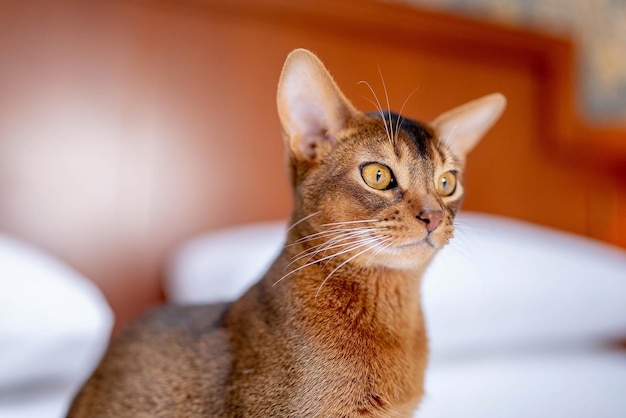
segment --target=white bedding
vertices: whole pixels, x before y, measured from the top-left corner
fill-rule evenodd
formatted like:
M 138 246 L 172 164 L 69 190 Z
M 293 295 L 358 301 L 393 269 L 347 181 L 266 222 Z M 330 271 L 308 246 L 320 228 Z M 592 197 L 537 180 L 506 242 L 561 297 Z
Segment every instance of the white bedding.
M 90 282 L 57 260 L 30 246 L 8 237 L 0 235 L 0 418 L 55 418 L 63 416 L 73 394 L 88 375 L 102 354 L 107 343 L 113 322 L 113 315 L 101 294 Z

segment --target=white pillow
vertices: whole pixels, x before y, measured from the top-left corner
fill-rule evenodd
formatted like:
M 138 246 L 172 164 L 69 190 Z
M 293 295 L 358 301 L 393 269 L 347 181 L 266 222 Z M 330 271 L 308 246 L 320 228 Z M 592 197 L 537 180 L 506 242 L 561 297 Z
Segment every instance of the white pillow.
M 164 285 L 167 299 L 175 303 L 182 304 L 211 303 L 236 299 L 261 276 L 281 250 L 284 242 L 286 230 L 285 222 L 280 221 L 241 226 L 207 234 L 185 243 L 174 252 L 168 266 Z
M 455 239 L 437 256 L 424 281 L 423 299 L 434 356 L 446 356 L 487 347 L 491 349 L 519 348 L 539 344 L 593 343 L 626 336 L 626 252 L 591 240 L 513 220 L 487 215 L 464 213 L 460 218 Z M 166 294 L 175 303 L 203 303 L 234 299 L 262 275 L 282 246 L 285 227 L 284 221 L 242 227 L 205 235 L 182 246 L 173 256 L 166 282 Z
M 91 372 L 106 347 L 113 322 L 113 315 L 101 294 L 91 283 L 55 259 L 27 245 L 0 234 L 0 392 L 11 396 L 0 396 L 0 417 L 58 417 L 64 414 L 72 395 Z

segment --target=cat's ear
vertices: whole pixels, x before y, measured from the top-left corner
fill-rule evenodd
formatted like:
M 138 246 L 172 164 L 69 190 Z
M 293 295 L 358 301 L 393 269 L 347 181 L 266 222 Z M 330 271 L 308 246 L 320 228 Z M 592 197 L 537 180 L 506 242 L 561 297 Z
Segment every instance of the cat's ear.
M 279 81 L 277 97 L 278 112 L 287 145 L 289 149 L 297 159 L 309 161 L 318 161 L 329 151 L 336 142 L 336 134 L 345 127 L 348 120 L 358 112 L 345 97 L 319 59 L 310 51 L 302 49 L 296 49 L 289 54 L 285 62 Z
M 437 133 L 440 140 L 447 145 L 455 156 L 464 159 L 469 152 L 475 147 L 480 140 L 495 123 L 500 117 L 506 106 L 506 99 L 501 93 L 494 93 L 470 102 L 446 112 L 435 119 L 431 124 Z

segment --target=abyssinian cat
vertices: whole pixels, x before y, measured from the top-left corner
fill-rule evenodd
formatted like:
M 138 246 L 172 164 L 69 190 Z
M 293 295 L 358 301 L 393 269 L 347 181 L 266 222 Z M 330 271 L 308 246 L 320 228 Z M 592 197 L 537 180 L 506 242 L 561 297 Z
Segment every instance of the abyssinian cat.
M 264 276 L 239 299 L 229 304 L 185 307 L 167 306 L 157 309 L 127 329 L 111 346 L 100 365 L 74 400 L 68 417 L 410 417 L 423 395 L 423 379 L 428 356 L 427 339 L 420 303 L 420 280 L 433 255 L 453 237 L 453 220 L 463 197 L 463 172 L 466 155 L 500 116 L 506 104 L 502 94 L 489 95 L 448 112 L 428 124 L 412 121 L 392 112 L 360 113 L 344 96 L 317 57 L 302 48 L 288 55 L 279 82 L 277 99 L 279 117 L 282 124 L 294 194 L 294 209 L 284 248 Z

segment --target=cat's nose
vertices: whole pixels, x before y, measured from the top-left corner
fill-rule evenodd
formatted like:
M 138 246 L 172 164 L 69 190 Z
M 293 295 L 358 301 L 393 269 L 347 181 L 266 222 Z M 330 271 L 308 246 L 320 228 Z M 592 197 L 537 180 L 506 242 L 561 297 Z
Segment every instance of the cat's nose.
M 440 210 L 422 210 L 416 217 L 424 223 L 426 228 L 429 233 L 433 232 L 441 222 L 443 218 L 443 212 Z

